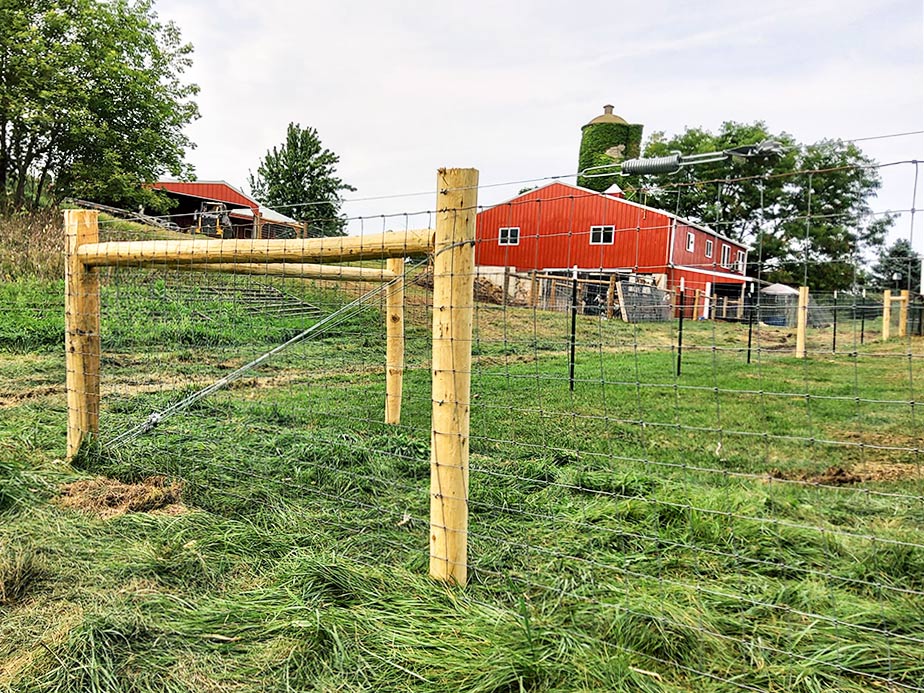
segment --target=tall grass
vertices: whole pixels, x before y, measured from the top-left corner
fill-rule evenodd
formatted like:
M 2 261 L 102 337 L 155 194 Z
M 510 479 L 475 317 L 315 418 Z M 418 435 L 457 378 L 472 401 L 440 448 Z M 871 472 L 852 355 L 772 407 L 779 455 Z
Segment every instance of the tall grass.
M 62 278 L 64 273 L 63 238 L 60 212 L 56 209 L 46 209 L 37 212 L 16 214 L 6 217 L 0 217 L 0 279 L 9 282 L 25 279 L 52 280 Z

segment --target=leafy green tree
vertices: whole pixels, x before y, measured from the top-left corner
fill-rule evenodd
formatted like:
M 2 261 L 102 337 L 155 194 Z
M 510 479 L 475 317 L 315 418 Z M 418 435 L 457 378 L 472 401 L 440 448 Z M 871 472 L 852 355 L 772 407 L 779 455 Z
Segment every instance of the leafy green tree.
M 882 289 L 903 289 L 909 286 L 917 288 L 920 280 L 922 259 L 920 255 L 913 250 L 910 242 L 906 239 L 899 239 L 882 252 L 878 260 L 871 268 L 871 282 L 874 287 Z M 901 279 L 894 279 L 895 275 L 899 275 Z
M 344 182 L 335 172 L 340 157 L 322 146 L 316 129 L 290 122 L 287 129 L 286 140 L 281 146 L 269 149 L 258 166 L 256 176 L 250 173 L 249 184 L 254 197 L 261 203 L 307 223 L 310 236 L 344 235 L 345 220 L 340 211 L 342 203 L 341 191 L 355 191 L 354 187 Z
M 721 151 L 770 139 L 782 143 L 786 149 L 782 156 L 770 158 L 739 158 L 685 168 L 675 180 L 649 176 L 635 182 L 635 197 L 711 227 L 727 236 L 751 244 L 748 273 L 772 281 L 800 283 L 807 278 L 809 286 L 820 291 L 851 288 L 861 272 L 857 259 L 881 247 L 893 219 L 889 215 L 873 216 L 870 203 L 882 183 L 874 162 L 852 143 L 828 139 L 808 145 L 798 143 L 790 134 L 770 132 L 762 121 L 749 124 L 725 122 L 717 133 L 695 127 L 669 138 L 662 133 L 653 134 L 646 146 L 645 157 L 664 156 L 675 150 L 687 154 Z
M 156 194 L 140 185 L 167 173 L 180 177 L 192 174 L 183 157 L 191 143 L 182 131 L 199 113 L 192 99 L 198 89 L 181 78 L 190 64 L 191 45 L 183 43 L 177 26 L 159 21 L 150 0 L 4 0 L 0 5 L 0 209 L 20 208 L 67 196 L 84 197 L 120 205 L 157 200 Z

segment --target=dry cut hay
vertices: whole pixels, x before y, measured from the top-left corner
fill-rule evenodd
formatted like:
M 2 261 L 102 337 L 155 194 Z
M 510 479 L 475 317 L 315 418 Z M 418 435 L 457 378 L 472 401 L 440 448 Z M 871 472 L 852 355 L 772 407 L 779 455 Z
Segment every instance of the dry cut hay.
M 181 484 L 174 482 L 168 483 L 164 476 L 151 476 L 136 484 L 127 484 L 104 477 L 77 481 L 62 485 L 56 502 L 60 507 L 80 510 L 97 515 L 103 518 L 111 518 L 134 512 L 157 512 L 167 514 L 177 514 L 186 510 L 181 501 Z

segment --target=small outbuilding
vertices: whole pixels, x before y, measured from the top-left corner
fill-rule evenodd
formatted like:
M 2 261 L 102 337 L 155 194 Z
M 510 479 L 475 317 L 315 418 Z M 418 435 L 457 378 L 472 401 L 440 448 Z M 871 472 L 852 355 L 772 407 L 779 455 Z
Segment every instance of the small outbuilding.
M 761 289 L 759 298 L 758 311 L 759 320 L 768 325 L 787 327 L 793 327 L 797 325 L 799 305 L 799 289 L 780 283 L 774 283 Z M 813 327 L 822 327 L 831 323 L 832 317 L 830 310 L 823 306 L 819 306 L 810 295 L 807 311 L 807 325 Z
M 171 220 L 182 230 L 215 237 L 232 238 L 292 238 L 302 234 L 302 225 L 294 219 L 274 210 L 267 208 L 239 189 L 224 181 L 160 181 L 150 186 L 155 189 L 160 190 L 176 202 L 170 216 Z

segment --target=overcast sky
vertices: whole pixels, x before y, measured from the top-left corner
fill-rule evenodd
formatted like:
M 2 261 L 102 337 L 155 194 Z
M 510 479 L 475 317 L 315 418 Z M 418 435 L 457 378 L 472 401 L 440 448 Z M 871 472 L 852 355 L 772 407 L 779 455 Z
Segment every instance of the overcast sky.
M 441 166 L 477 167 L 484 185 L 575 173 L 581 126 L 612 102 L 616 113 L 652 132 L 678 133 L 689 125 L 715 129 L 725 120 L 765 120 L 772 130 L 789 132 L 804 143 L 831 136 L 849 139 L 924 129 L 924 44 L 921 0 L 806 0 L 756 3 L 720 0 L 686 3 L 651 0 L 487 2 L 228 0 L 157 0 L 160 17 L 175 21 L 196 50 L 190 78 L 200 86 L 201 119 L 188 129 L 198 148 L 189 154 L 200 179 L 223 179 L 242 188 L 268 148 L 282 142 L 289 121 L 317 128 L 325 145 L 341 156 L 340 175 L 358 189 L 349 199 L 426 192 L 420 196 L 350 202 L 345 213 L 368 216 L 431 209 L 435 198 L 435 170 Z M 907 164 L 883 170 L 884 188 L 874 206 L 878 210 L 911 208 L 915 167 Z M 858 143 L 879 162 L 924 159 L 924 137 L 919 135 Z M 522 184 L 482 189 L 478 203 L 489 204 L 514 196 Z M 915 246 L 924 249 L 924 214 L 917 214 Z M 899 218 L 894 236 L 909 237 L 910 216 Z M 917 207 L 924 207 L 924 179 L 918 186 Z M 367 230 L 383 221 L 366 221 Z

